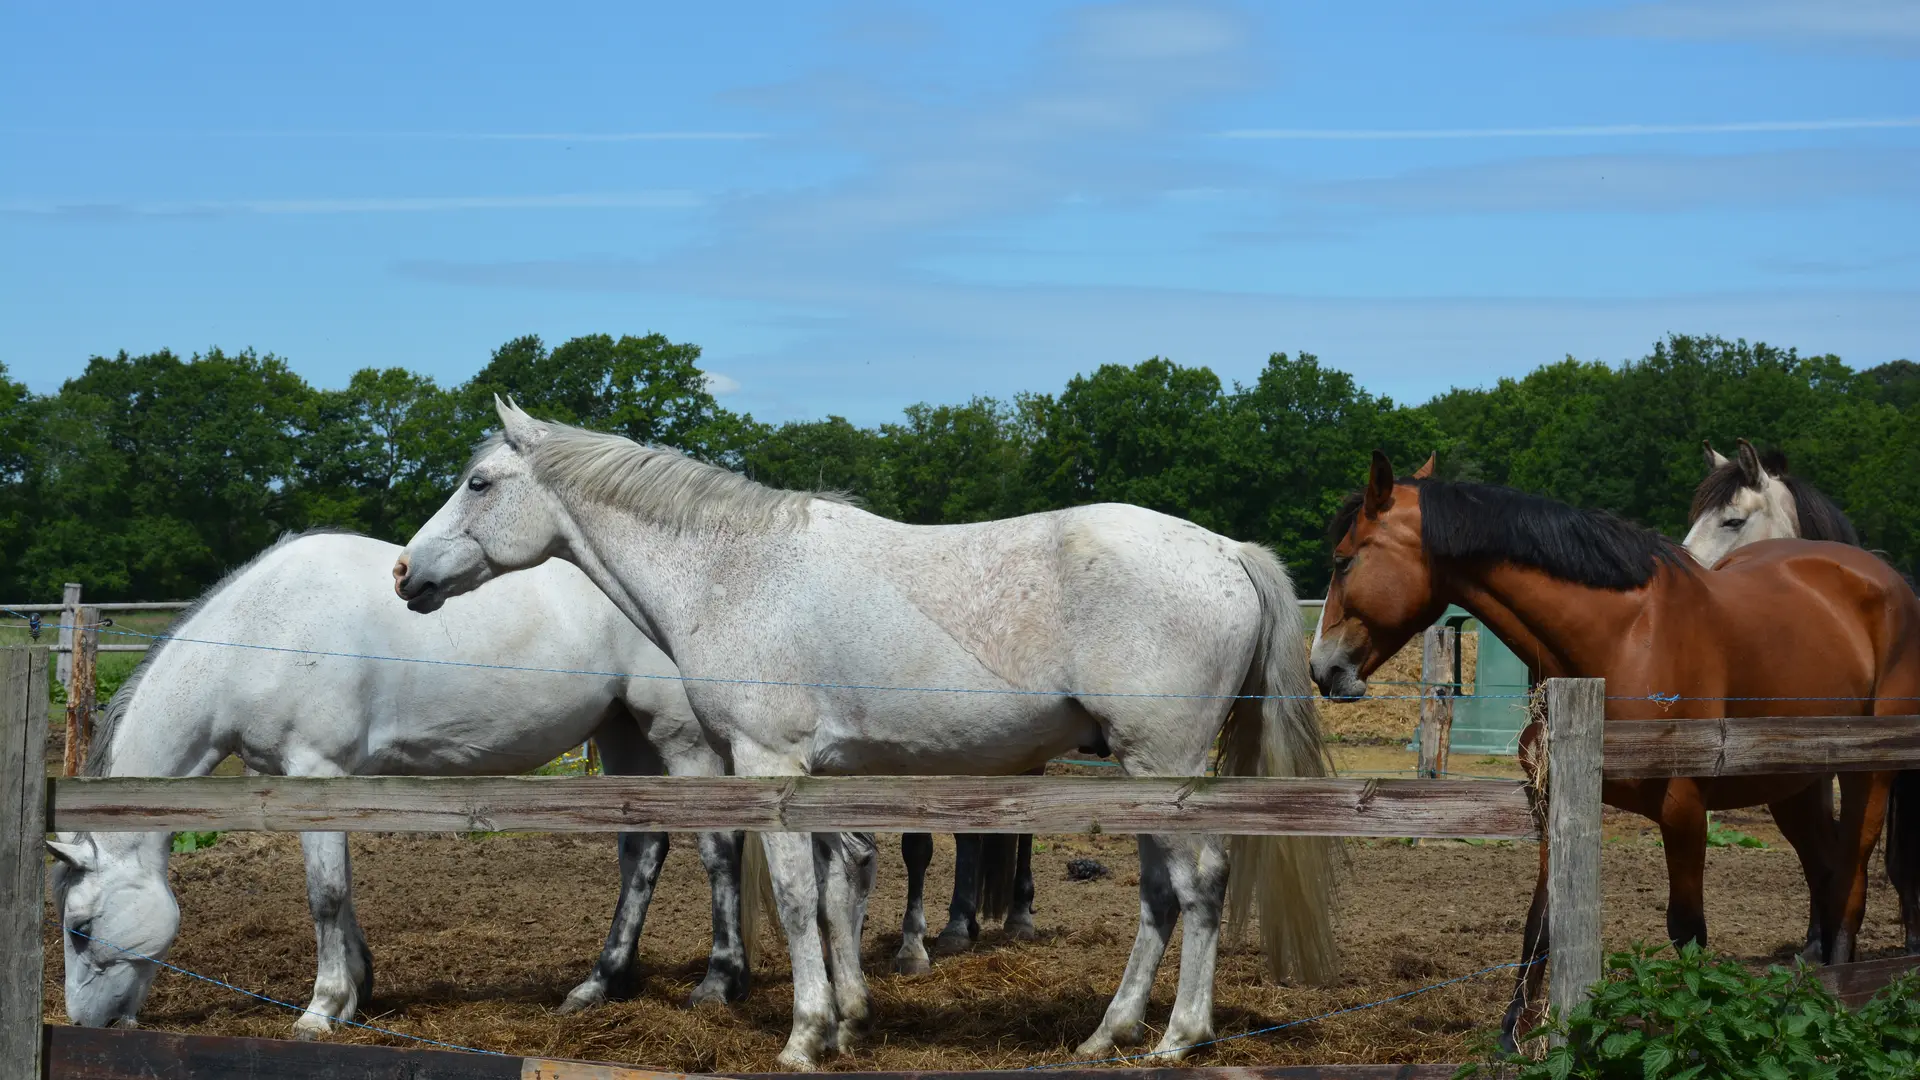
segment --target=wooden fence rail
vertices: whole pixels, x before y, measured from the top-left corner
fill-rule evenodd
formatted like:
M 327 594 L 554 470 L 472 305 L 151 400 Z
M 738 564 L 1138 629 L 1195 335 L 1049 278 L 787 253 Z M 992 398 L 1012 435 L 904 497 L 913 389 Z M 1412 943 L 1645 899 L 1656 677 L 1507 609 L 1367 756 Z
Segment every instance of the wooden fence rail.
M 1158 832 L 1484 838 L 1549 838 L 1549 894 L 1555 937 L 1549 984 L 1553 1005 L 1569 1008 L 1600 975 L 1600 790 L 1602 778 L 1920 767 L 1920 717 L 1626 722 L 1603 727 L 1604 685 L 1600 680 L 1550 680 L 1546 685 L 1550 783 L 1544 814 L 1518 781 L 1219 778 L 935 777 L 677 778 L 611 777 L 79 778 L 42 781 L 46 648 L 1 650 L 0 714 L 8 724 L 0 751 L 0 1076 L 37 1076 L 42 1045 L 55 1047 L 52 1077 L 116 1080 L 160 1054 L 198 1078 L 364 1075 L 493 1076 L 651 1080 L 661 1074 L 610 1067 L 515 1059 L 454 1065 L 427 1051 L 379 1049 L 380 1062 L 345 1059 L 376 1049 L 270 1043 L 264 1051 L 236 1040 L 39 1027 L 43 830 L 581 831 L 746 829 L 751 831 Z M 1271 1080 L 1283 1077 L 1422 1080 L 1441 1073 L 1424 1065 L 1305 1069 L 1179 1070 L 1184 1078 L 1212 1072 Z M 1875 969 L 1833 983 L 1856 995 L 1882 974 Z M 1172 1070 L 1124 1070 L 1131 1080 L 1150 1080 Z M 957 1080 L 970 1073 L 888 1074 Z

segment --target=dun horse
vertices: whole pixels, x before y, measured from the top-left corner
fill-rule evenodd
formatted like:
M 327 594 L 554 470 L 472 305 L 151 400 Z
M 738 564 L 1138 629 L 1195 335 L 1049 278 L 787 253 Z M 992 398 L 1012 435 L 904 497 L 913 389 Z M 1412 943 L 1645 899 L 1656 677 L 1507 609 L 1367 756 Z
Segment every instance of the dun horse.
M 1325 695 L 1344 701 L 1365 694 L 1367 676 L 1452 603 L 1467 609 L 1544 677 L 1605 677 L 1609 722 L 1750 715 L 1871 715 L 1911 713 L 1920 697 L 1920 601 L 1887 563 L 1857 548 L 1798 540 L 1773 540 L 1743 548 L 1709 572 L 1664 537 L 1615 518 L 1499 487 L 1428 479 L 1395 479 L 1389 460 L 1376 451 L 1365 488 L 1350 498 L 1334 522 L 1334 573 L 1312 662 L 1313 677 Z M 1608 804 L 1647 816 L 1661 827 L 1669 875 L 1668 931 L 1674 942 L 1706 941 L 1702 881 L 1709 810 L 1768 804 L 1789 819 L 1830 823 L 1819 777 L 1795 776 L 1608 781 L 1602 794 Z M 1842 778 L 1843 810 L 1833 858 L 1835 886 L 1813 903 L 1830 905 L 1822 922 L 1830 962 L 1849 961 L 1864 914 L 1867 864 L 1886 815 L 1891 772 L 1861 772 Z M 1537 961 L 1546 949 L 1545 845 L 1522 958 Z M 1524 969 L 1502 1031 L 1511 1041 L 1543 972 L 1536 962 Z M 1680 695 L 1676 702 L 1655 702 L 1650 695 Z

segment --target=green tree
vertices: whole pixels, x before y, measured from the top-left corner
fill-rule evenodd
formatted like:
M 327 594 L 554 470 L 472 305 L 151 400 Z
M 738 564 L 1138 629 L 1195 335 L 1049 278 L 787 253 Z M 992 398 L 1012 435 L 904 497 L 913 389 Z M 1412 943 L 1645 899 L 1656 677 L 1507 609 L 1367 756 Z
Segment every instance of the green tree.
M 1029 503 L 1022 468 L 1026 450 L 1015 411 L 992 398 L 976 397 L 964 406 L 934 406 L 923 403 L 907 407 L 903 423 L 882 425 L 885 458 L 896 496 L 896 513 L 901 520 L 917 524 L 965 523 L 1019 515 Z
M 355 372 L 346 389 L 316 394 L 309 437 L 302 447 L 301 462 L 304 478 L 297 492 L 304 518 L 310 523 L 347 527 L 396 542 L 403 542 L 441 506 L 469 453 L 468 439 L 462 438 L 456 399 L 430 379 L 400 368 L 368 369 Z

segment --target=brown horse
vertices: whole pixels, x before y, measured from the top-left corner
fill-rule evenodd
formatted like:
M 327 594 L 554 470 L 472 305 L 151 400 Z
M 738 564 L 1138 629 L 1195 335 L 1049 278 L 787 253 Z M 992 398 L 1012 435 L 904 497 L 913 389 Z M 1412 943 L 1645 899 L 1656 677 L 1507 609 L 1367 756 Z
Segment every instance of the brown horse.
M 1765 715 L 1905 714 L 1920 706 L 1920 601 L 1885 561 L 1855 547 L 1797 540 L 1772 540 L 1747 546 L 1707 571 L 1665 537 L 1608 515 L 1500 487 L 1394 476 L 1388 458 L 1376 451 L 1366 489 L 1350 498 L 1335 521 L 1334 571 L 1311 671 L 1323 694 L 1344 701 L 1364 694 L 1368 675 L 1452 603 L 1469 611 L 1544 677 L 1605 677 L 1608 721 Z M 1804 861 L 1826 859 L 1833 870 L 1823 925 L 1828 962 L 1849 961 L 1864 916 L 1867 864 L 1886 815 L 1891 772 L 1861 772 L 1842 777 L 1843 810 L 1837 833 L 1817 778 L 1804 775 L 1607 781 L 1602 794 L 1608 805 L 1642 814 L 1661 826 L 1669 875 L 1668 930 L 1675 943 L 1706 941 L 1703 880 L 1708 811 L 1769 804 Z M 1548 934 L 1545 898 L 1546 851 L 1542 843 L 1539 880 L 1529 915 L 1523 961 L 1544 956 Z M 1502 1030 L 1509 1046 L 1543 973 L 1541 964 L 1524 967 Z

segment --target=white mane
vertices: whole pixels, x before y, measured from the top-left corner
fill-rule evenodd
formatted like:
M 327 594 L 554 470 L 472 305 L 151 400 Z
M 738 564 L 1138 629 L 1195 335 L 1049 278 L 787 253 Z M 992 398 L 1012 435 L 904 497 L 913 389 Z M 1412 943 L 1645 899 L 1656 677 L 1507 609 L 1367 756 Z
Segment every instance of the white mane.
M 552 421 L 539 421 L 545 432 L 530 448 L 517 447 L 542 483 L 568 495 L 635 512 L 656 523 L 687 532 L 722 526 L 753 532 L 799 528 L 807 522 L 809 505 L 816 500 L 844 504 L 852 501 L 841 493 L 777 490 L 724 468 L 697 460 L 670 448 L 643 445 L 618 435 L 592 431 Z M 502 431 L 483 440 L 473 457 L 475 462 L 502 444 L 511 445 Z

